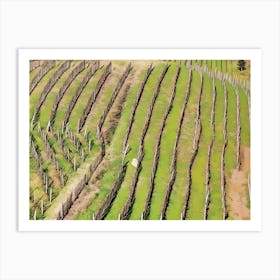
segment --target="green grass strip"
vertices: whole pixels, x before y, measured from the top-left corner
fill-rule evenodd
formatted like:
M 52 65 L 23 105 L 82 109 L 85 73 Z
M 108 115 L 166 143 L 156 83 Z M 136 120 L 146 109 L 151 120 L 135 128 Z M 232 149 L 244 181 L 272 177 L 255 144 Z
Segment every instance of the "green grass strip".
M 169 179 L 170 173 L 170 167 L 173 151 L 173 147 L 176 137 L 181 108 L 185 96 L 185 92 L 179 91 L 181 86 L 182 80 L 182 76 L 180 75 L 178 83 L 177 93 L 170 113 L 168 116 L 165 127 L 163 133 L 160 146 L 160 154 L 159 161 L 154 183 L 154 190 L 151 202 L 150 214 L 149 219 L 154 220 L 160 219 L 162 207 Z M 171 91 L 173 86 L 172 82 L 167 80 L 169 87 L 161 87 L 163 92 L 165 88 Z
M 174 84 L 174 80 L 177 70 L 177 66 L 174 64 L 172 64 L 169 69 L 168 73 L 162 83 L 161 89 L 157 100 L 155 106 L 151 119 L 150 125 L 144 142 L 144 147 L 145 155 L 142 161 L 142 169 L 140 173 L 139 180 L 137 185 L 136 194 L 136 198 L 133 207 L 132 213 L 130 219 L 140 219 L 144 209 L 148 191 L 150 179 L 151 169 L 152 171 L 154 152 L 156 148 L 156 144 L 160 129 L 161 128 L 163 115 L 164 115 L 171 95 Z M 172 114 L 173 110 L 178 111 L 177 108 L 182 104 L 184 99 L 184 95 L 179 96 L 179 95 L 175 93 L 175 97 L 173 102 L 172 109 L 169 115 Z M 176 124 L 174 122 L 174 127 Z
M 62 124 L 70 103 L 72 99 L 83 79 L 86 75 L 88 71 L 88 68 L 85 68 L 75 79 L 72 83 L 70 87 L 71 88 L 68 88 L 61 101 L 55 117 L 53 126 L 55 131 L 57 130 L 57 129 L 61 131 Z
M 164 63 L 154 68 L 147 82 L 143 93 L 141 99 L 140 103 L 135 114 L 135 118 L 132 127 L 128 143 L 131 149 L 129 153 L 127 154 L 126 159 L 129 163 L 127 169 L 126 175 L 119 191 L 118 195 L 115 200 L 112 206 L 111 210 L 105 219 L 117 219 L 123 208 L 129 196 L 130 188 L 133 178 L 135 171 L 135 167 L 131 165 L 132 158 L 137 158 L 139 146 L 139 140 L 144 126 L 147 110 L 150 104 L 160 76 L 162 71 L 164 68 Z
M 222 198 L 221 187 L 220 188 L 221 181 L 220 166 L 222 149 L 224 140 L 223 131 L 223 126 L 224 104 L 224 92 L 223 87 L 221 83 L 218 79 L 215 79 L 216 89 L 216 96 L 215 119 L 215 138 L 213 146 L 212 153 L 210 161 L 211 171 L 210 169 L 211 174 L 210 181 L 210 202 L 208 212 L 208 220 L 222 220 L 223 218 Z
M 80 119 L 83 113 L 85 107 L 91 95 L 93 90 L 95 89 L 96 85 L 102 74 L 103 70 L 104 69 L 98 69 L 91 78 L 82 91 L 79 97 L 71 114 L 68 122 L 69 126 L 72 130 L 72 131 L 76 133 L 79 119 Z
M 193 139 L 195 131 L 195 123 L 197 106 L 198 98 L 198 93 L 200 89 L 200 80 L 199 76 L 197 72 L 193 71 L 193 76 L 190 87 L 190 94 L 188 103 L 186 109 L 180 138 L 178 143 L 177 174 L 176 178 L 170 198 L 169 204 L 166 215 L 167 220 L 177 220 L 181 219 L 181 216 L 185 202 L 186 195 L 187 173 L 187 169 L 189 165 L 191 157 L 193 153 Z
M 46 128 L 48 123 L 53 105 L 54 102 L 58 93 L 60 88 L 61 88 L 71 72 L 72 72 L 73 68 L 75 65 L 74 61 L 71 65 L 71 66 L 61 77 L 56 83 L 47 96 L 46 99 L 43 104 L 41 109 L 40 110 L 41 112 L 39 117 L 39 121 L 42 128 Z
M 30 107 L 29 113 L 30 112 L 29 118 L 31 122 L 31 120 L 34 114 L 36 105 L 37 105 L 40 99 L 41 95 L 41 93 L 48 82 L 53 75 L 57 70 L 59 68 L 60 64 L 61 63 L 57 62 L 55 67 L 54 67 L 43 77 L 35 88 L 32 94 L 29 98 L 30 102 L 29 101 Z
M 204 74 L 203 77 L 203 87 L 201 101 L 201 113 L 200 117 L 202 128 L 201 138 L 200 139 L 198 152 L 192 167 L 192 182 L 190 196 L 188 213 L 187 217 L 191 220 L 198 220 L 203 219 L 203 214 L 205 199 L 205 171 L 207 164 L 208 158 L 207 156 L 208 148 L 212 138 L 212 130 L 210 125 L 211 115 L 212 93 L 213 95 L 212 86 L 212 81 L 208 76 Z
M 246 95 L 243 90 L 239 87 L 238 90 L 240 98 L 240 111 L 241 131 L 241 145 L 250 146 L 250 127 L 249 114 L 248 99 Z
M 229 179 L 231 176 L 231 171 L 236 168 L 236 163 L 237 165 L 236 159 L 237 145 L 236 141 L 237 127 L 237 110 L 236 112 L 237 101 L 235 92 L 233 88 L 230 84 L 226 82 L 226 85 L 228 93 L 228 101 L 227 122 L 227 135 L 228 141 L 226 149 L 225 158 L 225 169 L 226 175 Z
M 118 175 L 119 170 L 121 163 L 121 156 L 123 140 L 126 132 L 127 126 L 135 99 L 140 86 L 140 83 L 145 74 L 146 70 L 141 72 L 139 76 L 139 82 L 133 86 L 130 90 L 125 103 L 121 116 L 120 120 L 114 135 L 110 146 L 107 151 L 111 158 L 105 171 L 99 181 L 96 182 L 97 188 L 99 188 L 99 192 L 97 194 L 93 199 L 89 207 L 84 211 L 77 216 L 76 219 L 81 220 L 90 219 L 91 221 L 93 213 L 96 213 L 107 195 L 110 191 Z

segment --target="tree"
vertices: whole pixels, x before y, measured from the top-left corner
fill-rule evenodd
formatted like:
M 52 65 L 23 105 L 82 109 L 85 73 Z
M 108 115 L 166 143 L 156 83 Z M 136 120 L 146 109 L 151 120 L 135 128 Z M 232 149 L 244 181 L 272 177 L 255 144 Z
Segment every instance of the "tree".
M 238 60 L 237 65 L 237 69 L 240 71 L 244 71 L 246 68 L 246 64 L 245 60 Z

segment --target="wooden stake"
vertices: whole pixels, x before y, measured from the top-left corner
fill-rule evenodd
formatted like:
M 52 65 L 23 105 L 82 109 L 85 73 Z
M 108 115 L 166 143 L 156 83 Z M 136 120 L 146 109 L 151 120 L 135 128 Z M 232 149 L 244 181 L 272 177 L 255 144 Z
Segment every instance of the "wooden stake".
M 79 148 L 80 144 L 79 146 L 80 143 L 78 139 L 77 138 L 77 143 L 76 141 L 77 146 L 76 148 L 78 152 L 79 150 Z
M 63 205 L 61 204 L 60 214 L 61 218 L 62 220 L 63 218 Z
M 41 200 L 41 214 L 45 213 L 44 212 L 44 202 L 42 198 Z
M 48 178 L 46 175 L 45 186 L 45 192 L 47 195 L 48 189 Z
M 50 188 L 49 193 L 49 200 L 51 204 L 52 202 L 52 188 Z
M 80 127 L 80 120 L 78 120 L 77 129 L 77 133 L 79 133 Z
M 60 146 L 60 135 L 58 131 L 57 138 L 57 139 Z
M 91 138 L 88 143 L 88 152 L 90 152 L 91 148 Z
M 84 137 L 86 140 L 87 136 L 87 128 L 86 126 L 84 133 Z
M 49 119 L 46 129 L 46 131 L 49 131 L 50 129 L 51 123 L 50 125 L 50 121 Z
M 59 167 L 57 159 L 55 162 L 56 170 L 59 171 Z
M 96 135 L 99 140 L 100 137 L 100 128 L 97 124 L 97 128 Z
M 68 164 L 70 160 L 69 159 L 69 153 L 67 149 L 67 158 Z
M 63 135 L 64 131 L 64 121 L 62 123 L 61 132 Z
M 64 178 L 62 173 L 60 170 L 60 177 L 61 183 L 64 187 L 65 183 Z

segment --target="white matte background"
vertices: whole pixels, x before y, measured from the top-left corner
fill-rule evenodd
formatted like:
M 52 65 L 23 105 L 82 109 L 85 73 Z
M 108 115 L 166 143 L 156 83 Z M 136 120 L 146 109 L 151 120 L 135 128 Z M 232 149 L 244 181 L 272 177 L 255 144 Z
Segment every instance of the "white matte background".
M 263 279 L 267 280 L 280 279 L 279 232 L 279 119 L 279 29 L 280 4 L 277 0 L 249 1 L 209 1 L 122 1 L 28 1 L 0 0 L 1 38 L 1 79 L 0 83 L 1 89 L 0 111 L 1 117 L 1 145 L 0 162 L 1 198 L 0 280 L 15 279 L 124 279 Z M 25 47 L 73 48 L 132 47 L 150 47 L 227 48 L 258 47 L 263 49 L 263 231 L 254 233 L 244 232 L 224 233 L 220 232 L 156 233 L 23 233 L 17 232 L 17 153 L 17 105 L 17 55 L 17 48 Z

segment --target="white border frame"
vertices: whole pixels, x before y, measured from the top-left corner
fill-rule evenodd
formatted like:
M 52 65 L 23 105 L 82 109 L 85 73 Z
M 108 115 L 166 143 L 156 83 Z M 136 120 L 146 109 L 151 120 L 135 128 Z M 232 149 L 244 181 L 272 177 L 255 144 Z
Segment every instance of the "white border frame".
M 262 227 L 262 115 L 262 65 L 262 53 L 260 49 L 18 49 L 18 97 L 19 111 L 18 115 L 19 131 L 18 133 L 19 137 L 18 145 L 19 159 L 18 166 L 19 174 L 18 199 L 19 203 L 18 208 L 18 230 L 21 231 L 261 231 Z M 39 220 L 29 220 L 29 108 L 29 60 L 34 59 L 53 59 L 57 60 L 94 59 L 106 60 L 125 59 L 141 60 L 170 59 L 181 60 L 192 59 L 239 59 L 241 58 L 251 60 L 251 100 L 251 212 L 251 219 L 243 221 L 196 221 L 192 220 L 180 221 L 99 221 L 95 220 L 85 221 L 75 220 L 71 221 Z

